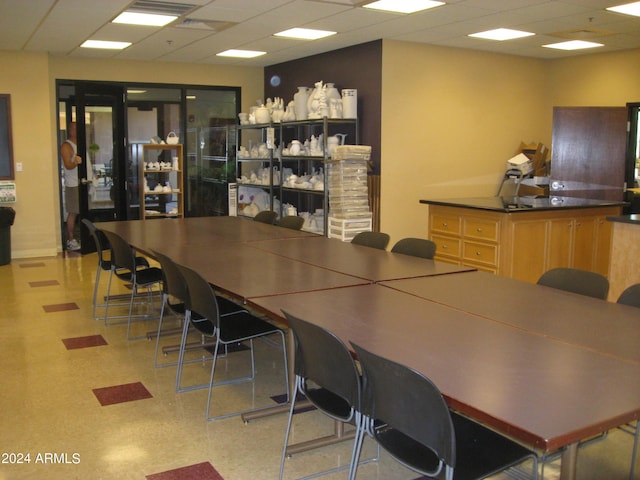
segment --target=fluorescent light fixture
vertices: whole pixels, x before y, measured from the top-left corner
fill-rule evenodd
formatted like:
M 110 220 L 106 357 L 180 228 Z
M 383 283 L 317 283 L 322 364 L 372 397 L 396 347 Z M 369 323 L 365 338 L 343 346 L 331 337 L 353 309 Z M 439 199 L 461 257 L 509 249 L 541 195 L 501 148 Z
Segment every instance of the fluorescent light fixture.
M 127 89 L 127 94 L 141 94 L 146 93 L 146 90 L 142 89 Z
M 508 40 L 536 35 L 534 33 L 510 29 L 504 28 L 500 28 L 491 30 L 467 35 L 471 37 L 500 41 Z
M 266 52 L 262 51 L 241 50 L 235 49 L 231 49 L 218 53 L 217 56 L 229 57 L 246 58 L 254 58 L 266 54 Z
M 321 30 L 301 28 L 294 28 L 283 31 L 274 34 L 274 36 L 292 38 L 309 40 L 313 40 L 322 38 L 330 36 L 335 34 L 338 32 Z
M 603 44 L 592 42 L 577 40 L 567 41 L 558 43 L 543 45 L 542 46 L 546 48 L 551 48 L 565 50 L 575 50 L 592 48 L 599 47 L 603 46 Z
M 129 24 L 147 26 L 165 26 L 178 18 L 177 16 L 169 15 L 153 14 L 141 13 L 125 11 L 116 17 L 112 22 L 113 23 Z
M 445 4 L 445 2 L 428 0 L 378 0 L 361 6 L 365 8 L 387 11 L 391 12 L 408 14 L 417 12 L 440 6 Z
M 188 100 L 196 100 L 196 95 L 187 95 L 186 98 Z
M 640 0 L 639 2 L 635 2 L 621 5 L 612 7 L 606 8 L 606 10 L 624 14 L 635 16 L 640 16 Z
M 104 41 L 98 40 L 88 40 L 79 46 L 85 48 L 106 49 L 121 50 L 126 48 L 131 45 L 131 42 Z

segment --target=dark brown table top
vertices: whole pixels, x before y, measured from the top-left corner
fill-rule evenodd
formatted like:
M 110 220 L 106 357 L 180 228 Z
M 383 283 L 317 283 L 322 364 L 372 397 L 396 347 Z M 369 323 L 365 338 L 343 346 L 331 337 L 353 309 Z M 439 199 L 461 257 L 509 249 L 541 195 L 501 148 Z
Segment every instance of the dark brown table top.
M 441 275 L 465 271 L 474 271 L 474 268 L 399 254 L 344 242 L 337 239 L 331 239 L 316 236 L 316 238 L 295 238 L 272 240 L 259 240 L 251 242 L 251 246 L 280 256 L 375 282 L 380 281 L 424 276 Z
M 384 282 L 386 286 L 438 303 L 447 305 L 501 323 L 508 324 L 535 334 L 553 338 L 600 352 L 630 360 L 640 363 L 640 309 L 512 279 L 478 271 L 456 275 L 455 278 L 444 276 L 437 279 L 418 278 Z
M 134 246 L 142 251 L 146 249 L 156 249 L 169 245 L 198 246 L 213 248 L 220 242 L 245 242 L 268 239 L 303 238 L 318 237 L 312 233 L 277 227 L 239 217 L 220 216 L 213 217 L 176 218 L 111 222 L 101 222 L 95 225 L 99 228 L 112 231 L 127 239 Z
M 243 243 L 221 242 L 212 246 L 187 248 L 182 245 L 170 245 L 162 246 L 156 250 L 165 254 L 176 262 L 194 269 L 215 286 L 229 294 L 243 300 L 248 298 L 324 289 L 331 289 L 348 286 L 365 284 L 370 282 L 356 277 L 300 262 L 257 249 Z
M 329 329 L 345 341 L 352 340 L 379 354 L 414 368 L 431 378 L 439 387 L 453 408 L 539 449 L 551 451 L 635 419 L 640 415 L 640 367 L 637 363 L 602 354 L 562 341 L 546 337 L 430 301 L 377 284 L 254 299 L 249 300 L 250 304 L 281 318 L 281 309 Z M 575 298 L 566 298 L 567 303 L 579 303 Z

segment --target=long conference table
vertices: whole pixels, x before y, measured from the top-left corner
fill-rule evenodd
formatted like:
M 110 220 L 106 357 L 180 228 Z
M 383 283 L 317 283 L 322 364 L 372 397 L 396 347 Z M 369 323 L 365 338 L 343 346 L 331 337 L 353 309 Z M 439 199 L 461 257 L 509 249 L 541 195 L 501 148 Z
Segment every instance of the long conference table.
M 351 340 L 376 353 L 420 371 L 438 384 L 450 407 L 545 454 L 562 450 L 561 479 L 574 479 L 576 472 L 578 442 L 640 418 L 640 314 L 637 309 L 480 272 L 466 267 L 387 252 L 235 217 L 213 217 L 100 223 L 97 227 L 119 233 L 135 248 L 152 257 L 155 250 L 167 254 L 176 261 L 197 270 L 218 289 L 280 322 L 285 322 L 283 310 L 329 329 L 346 342 Z

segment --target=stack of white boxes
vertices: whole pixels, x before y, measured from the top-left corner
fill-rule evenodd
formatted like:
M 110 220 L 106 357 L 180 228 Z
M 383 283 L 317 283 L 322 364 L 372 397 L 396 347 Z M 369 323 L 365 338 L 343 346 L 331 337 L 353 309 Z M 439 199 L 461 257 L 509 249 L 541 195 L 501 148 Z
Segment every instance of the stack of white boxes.
M 372 215 L 369 207 L 367 173 L 367 166 L 371 153 L 371 146 L 342 145 L 336 147 L 327 163 L 327 170 L 329 201 L 328 234 L 329 238 L 338 238 L 344 241 L 350 241 L 358 233 L 372 230 Z

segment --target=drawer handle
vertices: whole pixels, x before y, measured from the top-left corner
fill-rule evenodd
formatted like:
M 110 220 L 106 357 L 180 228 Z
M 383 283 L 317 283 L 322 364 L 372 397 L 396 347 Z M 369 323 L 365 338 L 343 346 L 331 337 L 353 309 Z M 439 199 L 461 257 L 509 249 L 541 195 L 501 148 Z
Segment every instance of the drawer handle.
M 476 256 L 481 256 L 481 252 L 480 251 L 476 251 Z
M 448 226 L 448 224 L 446 223 L 442 223 L 442 226 L 445 228 L 449 227 Z
M 445 249 L 445 251 L 448 247 L 446 244 L 444 245 L 442 245 L 442 249 Z
M 477 232 L 481 233 L 483 230 L 481 227 L 479 227 L 475 230 L 477 230 Z

